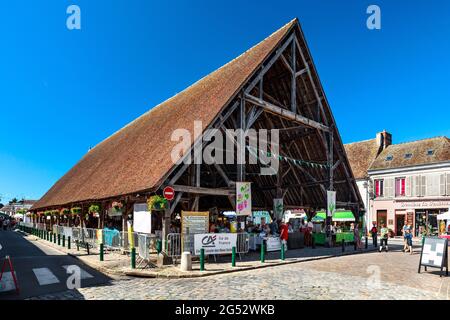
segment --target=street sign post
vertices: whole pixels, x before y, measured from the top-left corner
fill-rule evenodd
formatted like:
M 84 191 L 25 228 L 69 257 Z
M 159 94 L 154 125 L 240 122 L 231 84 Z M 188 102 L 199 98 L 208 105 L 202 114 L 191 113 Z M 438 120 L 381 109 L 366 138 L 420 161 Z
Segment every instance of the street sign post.
M 164 188 L 163 193 L 164 197 L 169 201 L 173 200 L 175 195 L 175 191 L 172 187 L 168 186 Z

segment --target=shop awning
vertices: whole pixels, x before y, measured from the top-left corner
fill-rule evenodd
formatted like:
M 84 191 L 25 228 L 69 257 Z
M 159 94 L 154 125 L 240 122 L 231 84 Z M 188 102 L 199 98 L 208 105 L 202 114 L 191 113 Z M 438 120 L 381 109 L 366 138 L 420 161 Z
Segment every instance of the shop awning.
M 317 212 L 315 216 L 310 220 L 313 222 L 321 222 L 325 221 L 326 217 L 326 213 L 324 211 L 321 211 Z
M 332 220 L 335 221 L 341 222 L 350 221 L 355 221 L 355 218 L 352 212 L 350 211 L 336 211 L 333 215 Z
M 355 217 L 351 211 L 337 211 L 333 213 L 332 221 L 342 222 L 349 221 L 355 221 Z M 319 211 L 312 219 L 313 222 L 320 222 L 325 220 L 326 218 L 326 212 L 322 211 Z
M 450 220 L 450 211 L 446 211 L 448 212 L 445 212 L 441 214 L 437 215 L 437 219 L 440 220 Z

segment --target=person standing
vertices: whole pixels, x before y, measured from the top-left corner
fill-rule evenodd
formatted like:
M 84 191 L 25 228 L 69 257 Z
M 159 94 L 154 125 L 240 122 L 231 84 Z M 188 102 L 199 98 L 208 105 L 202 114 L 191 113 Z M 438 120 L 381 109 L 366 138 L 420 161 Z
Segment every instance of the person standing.
M 388 241 L 389 231 L 385 224 L 384 224 L 381 229 L 380 234 L 381 235 L 379 252 L 382 252 L 383 249 L 385 249 L 387 253 L 388 251 Z
M 373 246 L 376 247 L 378 246 L 377 239 L 378 231 L 376 225 L 375 221 L 374 223 L 373 221 L 373 225 L 370 231 L 372 238 L 373 242 Z
M 281 241 L 284 245 L 284 250 L 287 251 L 287 247 L 288 235 L 289 232 L 287 224 L 283 221 L 280 226 L 280 237 Z

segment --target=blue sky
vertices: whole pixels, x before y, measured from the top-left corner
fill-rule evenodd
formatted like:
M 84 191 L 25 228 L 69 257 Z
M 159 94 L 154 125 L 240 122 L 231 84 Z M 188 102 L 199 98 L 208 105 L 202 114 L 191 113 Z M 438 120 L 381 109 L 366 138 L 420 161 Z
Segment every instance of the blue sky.
M 229 1 L 70 0 L 17 1 L 3 1 L 0 5 L 0 27 L 2 31 L 2 43 L 0 53 L 0 112 L 2 122 L 0 144 L 0 193 L 6 201 L 13 197 L 39 198 L 93 146 L 155 105 L 173 95 L 243 52 L 295 17 L 299 18 L 344 143 L 373 138 L 376 132 L 386 129 L 392 133 L 395 143 L 441 135 L 450 136 L 449 86 L 450 62 L 450 2 L 445 0 L 423 1 L 406 1 L 400 0 L 378 1 L 351 0 L 341 1 Z M 381 6 L 382 30 L 366 29 L 366 9 L 371 3 Z M 81 7 L 82 29 L 70 31 L 66 27 L 66 9 L 71 3 Z

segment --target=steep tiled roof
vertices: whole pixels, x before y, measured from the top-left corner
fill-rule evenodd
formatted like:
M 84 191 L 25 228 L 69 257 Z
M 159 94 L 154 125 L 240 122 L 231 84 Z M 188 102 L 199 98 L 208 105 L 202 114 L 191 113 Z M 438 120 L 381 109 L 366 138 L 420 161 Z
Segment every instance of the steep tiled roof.
M 379 151 L 379 147 L 377 143 L 376 139 L 372 139 L 359 142 L 351 143 L 344 145 L 346 153 L 350 163 L 351 168 L 353 172 L 355 179 L 362 179 L 368 176 L 367 172 L 370 166 L 377 156 Z
M 180 128 L 187 128 L 193 136 L 193 126 L 194 120 L 202 121 L 203 129 L 207 127 L 238 92 L 245 83 L 254 73 L 294 26 L 299 23 L 295 19 L 237 58 L 205 77 L 175 96 L 155 107 L 102 142 L 90 151 L 69 171 L 34 205 L 33 209 L 67 204 L 82 201 L 103 199 L 145 190 L 150 190 L 158 186 L 163 178 L 173 166 L 171 159 L 171 151 L 178 142 L 171 141 L 171 135 L 174 130 Z
M 446 137 L 436 137 L 427 139 L 410 142 L 391 145 L 382 151 L 375 161 L 370 166 L 369 170 L 395 168 L 444 162 L 450 161 L 450 139 Z M 428 150 L 433 150 L 432 155 L 428 155 Z M 389 161 L 386 160 L 388 156 L 393 158 Z M 405 157 L 406 153 L 411 155 L 409 157 Z

